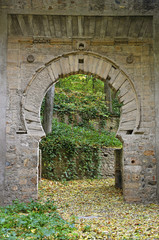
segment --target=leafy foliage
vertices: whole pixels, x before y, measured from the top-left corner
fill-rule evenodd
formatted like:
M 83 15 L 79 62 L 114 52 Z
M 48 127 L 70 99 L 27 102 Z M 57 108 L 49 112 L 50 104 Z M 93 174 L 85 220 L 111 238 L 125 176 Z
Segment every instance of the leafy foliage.
M 83 118 L 81 119 L 87 120 L 97 118 L 107 118 L 111 116 L 112 115 L 109 111 L 105 103 L 104 84 L 101 80 L 93 78 L 92 76 L 76 75 L 74 75 L 67 78 L 61 79 L 60 79 L 59 83 L 56 84 L 56 92 L 55 99 L 54 112 L 58 112 L 59 114 L 70 113 L 70 114 L 77 113 Z M 112 102 L 114 115 L 119 116 L 120 114 L 120 109 L 121 103 L 120 105 L 118 101 L 117 96 L 113 98 L 113 104 Z
M 125 203 L 123 200 L 122 191 L 114 187 L 114 179 L 97 179 L 89 180 L 91 179 L 68 181 L 63 183 L 54 181 L 42 180 L 40 188 L 40 194 L 42 199 L 50 198 L 54 200 L 57 206 L 57 209 L 64 219 L 68 221 L 73 220 L 79 236 L 76 238 L 81 240 L 88 239 L 98 239 L 129 240 L 139 240 L 143 239 L 147 240 L 152 239 L 159 239 L 159 206 L 156 204 L 135 204 Z
M 77 146 L 81 146 L 85 144 L 94 147 L 100 147 L 104 146 L 119 147 L 121 146 L 121 142 L 116 138 L 115 137 L 115 133 L 104 130 L 100 132 L 96 131 L 93 127 L 93 126 L 89 128 L 88 125 L 86 129 L 86 127 L 74 126 L 68 125 L 65 123 L 58 122 L 56 119 L 53 119 L 53 126 L 52 133 L 48 135 L 47 139 L 49 140 L 47 141 L 53 143 L 51 144 L 58 143 L 68 141 L 70 145 L 71 143 L 76 145 Z M 43 143 L 44 141 L 45 137 L 42 141 Z M 63 145 L 62 148 L 64 147 Z
M 100 80 L 93 77 L 95 76 L 91 76 L 80 74 L 76 74 L 78 75 L 72 75 L 68 77 L 62 79 L 61 78 L 57 84 L 57 87 L 62 88 L 66 91 L 70 92 L 68 91 L 74 90 L 78 92 L 83 92 L 87 93 L 92 94 L 92 92 L 97 93 L 104 93 L 104 83 Z
M 43 157 L 43 176 L 50 179 L 54 179 L 58 180 L 65 179 L 69 180 L 72 179 L 82 178 L 86 176 L 92 178 L 98 176 L 99 154 L 99 147 L 92 146 L 86 143 L 88 137 L 82 138 L 82 134 L 86 133 L 86 130 L 79 127 L 73 128 L 69 125 L 61 123 L 54 119 L 53 129 L 52 134 L 50 134 L 40 142 L 40 148 L 42 149 Z M 79 141 L 81 137 L 82 141 Z
M 0 233 L 1 239 L 17 240 L 18 239 L 61 239 L 59 240 L 66 239 L 76 239 L 76 236 L 72 233 L 76 230 L 73 224 L 63 220 L 57 212 L 56 207 L 53 202 L 48 200 L 44 202 L 38 202 L 32 201 L 29 203 L 19 203 L 18 201 L 14 201 L 14 204 L 10 206 L 6 206 L 5 208 L 0 207 Z
M 87 76 L 80 74 L 82 75 L 74 75 L 60 80 L 56 85 L 56 92 L 54 102 L 54 113 L 57 113 L 60 118 L 61 122 L 58 122 L 55 118 L 53 121 L 53 128 L 52 133 L 42 140 L 40 144 L 40 147 L 42 151 L 43 161 L 43 177 L 58 180 L 64 179 L 68 180 L 75 179 L 81 179 L 85 177 L 90 178 L 97 178 L 99 175 L 98 171 L 100 163 L 100 148 L 104 146 L 121 147 L 121 142 L 115 138 L 115 133 L 104 130 L 107 118 L 112 117 L 105 103 L 104 84 L 100 79 L 96 79 L 92 76 Z M 117 98 L 114 98 L 113 103 L 113 107 L 115 114 L 119 116 L 120 110 L 120 105 L 117 100 Z M 98 119 L 101 128 L 97 131 L 91 122 L 92 119 Z M 66 113 L 69 118 L 69 124 L 64 123 L 64 117 Z M 77 115 L 81 117 L 82 121 L 78 122 L 74 116 Z
M 60 123 L 55 118 L 53 121 L 53 128 L 52 133 L 45 138 L 41 141 L 40 145 L 43 155 L 43 176 L 50 179 L 54 179 L 58 180 L 65 179 L 69 180 L 74 179 L 80 179 L 84 177 L 91 178 L 95 178 L 99 176 L 98 169 L 99 169 L 100 159 L 99 154 L 101 146 L 122 146 L 119 140 L 115 138 L 115 134 L 108 132 L 104 130 L 100 133 L 92 129 L 87 129 L 83 127 L 75 126 L 73 127 L 64 123 Z
M 113 179 L 98 179 L 92 180 L 88 179 L 75 181 L 60 182 L 45 180 L 43 179 L 40 184 L 39 189 L 40 201 L 32 201 L 28 203 L 19 203 L 18 201 L 14 201 L 13 206 L 0 207 L 0 239 L 17 240 L 45 239 L 50 240 L 69 240 L 100 239 L 119 239 L 123 240 L 154 239 L 159 239 L 159 208 L 157 204 L 149 204 L 145 205 L 141 204 L 128 204 L 123 201 L 121 190 L 115 189 Z

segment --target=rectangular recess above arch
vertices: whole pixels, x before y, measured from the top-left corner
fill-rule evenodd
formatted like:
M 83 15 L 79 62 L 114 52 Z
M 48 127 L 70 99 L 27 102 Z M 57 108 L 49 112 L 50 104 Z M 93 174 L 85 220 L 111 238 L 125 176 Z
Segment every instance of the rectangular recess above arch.
M 43 36 L 41 37 L 60 38 L 64 39 L 69 38 L 93 38 L 97 39 L 112 38 L 132 38 L 145 39 L 153 37 L 153 33 L 152 22 L 153 18 L 150 16 L 113 16 L 115 17 L 109 16 L 81 16 L 75 16 L 37 15 L 31 15 L 10 14 L 8 17 L 8 35 L 11 36 L 32 37 L 32 36 L 36 37 Z M 99 32 L 99 26 L 102 26 L 102 28 Z

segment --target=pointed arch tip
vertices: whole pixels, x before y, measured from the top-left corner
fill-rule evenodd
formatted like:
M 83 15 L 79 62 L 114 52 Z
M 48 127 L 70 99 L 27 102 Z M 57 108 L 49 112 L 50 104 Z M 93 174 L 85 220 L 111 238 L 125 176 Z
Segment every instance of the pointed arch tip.
M 24 121 L 26 125 L 26 129 L 29 134 L 29 126 L 26 121 L 25 112 L 26 106 L 33 106 L 40 112 L 41 103 L 44 95 L 52 84 L 56 83 L 60 78 L 75 74 L 81 73 L 86 74 L 91 74 L 98 77 L 102 80 L 109 78 L 109 85 L 115 90 L 120 92 L 120 97 L 122 97 L 123 106 L 120 108 L 123 113 L 121 117 L 118 132 L 119 136 L 127 133 L 129 129 L 132 129 L 132 132 L 139 128 L 140 120 L 140 108 L 139 99 L 136 93 L 136 90 L 133 82 L 128 75 L 120 66 L 110 59 L 106 57 L 93 52 L 87 51 L 73 51 L 55 57 L 47 63 L 42 67 L 37 70 L 28 84 L 24 92 L 22 106 L 22 111 L 24 114 Z M 42 123 L 38 123 L 40 127 Z M 133 110 L 136 109 L 136 111 Z

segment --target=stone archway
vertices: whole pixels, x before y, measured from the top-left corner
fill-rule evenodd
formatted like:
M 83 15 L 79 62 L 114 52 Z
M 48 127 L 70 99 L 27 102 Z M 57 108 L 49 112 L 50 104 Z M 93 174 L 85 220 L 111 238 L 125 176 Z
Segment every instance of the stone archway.
M 140 133 L 138 129 L 140 124 L 140 105 L 133 82 L 123 70 L 115 63 L 109 59 L 100 55 L 90 52 L 84 52 L 80 51 L 78 52 L 73 52 L 59 56 L 47 63 L 37 71 L 27 86 L 23 94 L 21 106 L 21 126 L 23 126 L 22 132 L 25 132 L 20 137 L 25 136 L 30 139 L 38 147 L 38 142 L 45 134 L 42 127 L 40 119 L 40 110 L 42 101 L 49 88 L 60 78 L 70 75 L 79 73 L 92 74 L 103 80 L 108 79 L 110 85 L 115 91 L 119 91 L 119 101 L 123 104 L 121 108 L 121 117 L 117 135 L 122 141 L 124 145 L 124 150 L 122 155 L 123 183 L 123 194 L 126 201 L 131 202 L 142 202 L 142 196 L 140 188 L 140 174 L 143 168 L 139 167 L 136 167 L 137 158 L 132 160 L 132 147 L 135 142 L 139 141 L 140 137 Z M 33 187 L 33 196 L 37 196 L 37 181 Z M 34 171 L 34 178 L 37 178 L 37 171 Z M 35 147 L 34 152 L 37 151 Z M 36 184 L 36 190 L 34 189 Z
M 134 133 L 138 129 L 140 122 L 140 107 L 138 98 L 136 93 L 135 88 L 133 83 L 128 76 L 118 65 L 107 58 L 94 53 L 88 52 L 83 52 L 73 52 L 59 56 L 55 58 L 51 61 L 47 63 L 41 68 L 37 70 L 35 74 L 29 83 L 23 94 L 22 107 L 22 112 L 25 126 L 27 134 L 32 135 L 37 135 L 41 137 L 45 135 L 41 125 L 40 118 L 40 111 L 41 103 L 45 94 L 51 85 L 56 82 L 59 78 L 78 73 L 91 74 L 95 75 L 102 80 L 109 79 L 109 84 L 115 91 L 119 91 L 119 101 L 124 104 L 121 108 L 121 117 L 118 131 L 117 135 L 122 138 L 122 135 Z
M 117 135 L 123 140 L 124 146 L 123 162 L 124 168 L 124 197 L 127 202 L 153 202 L 159 198 L 159 123 L 159 100 L 158 96 L 159 82 L 159 73 L 158 69 L 159 57 L 158 47 L 159 31 L 158 27 L 159 19 L 156 2 L 149 11 L 144 11 L 144 7 L 132 0 L 133 4 L 127 4 L 125 8 L 112 4 L 106 4 L 102 9 L 98 8 L 100 4 L 91 4 L 85 1 L 83 5 L 77 3 L 73 5 L 68 1 L 63 8 L 63 1 L 50 7 L 50 2 L 43 4 L 37 1 L 33 5 L 28 2 L 22 6 L 18 1 L 5 1 L 0 2 L 1 16 L 0 32 L 2 40 L 0 44 L 1 66 L 0 72 L 1 90 L 1 134 L 0 189 L 0 204 L 9 204 L 15 199 L 26 200 L 37 197 L 37 164 L 38 156 L 37 152 L 39 140 L 44 134 L 40 121 L 40 107 L 43 97 L 50 86 L 60 77 L 76 73 L 82 73 L 98 75 L 102 80 L 108 76 L 110 85 L 115 89 L 120 91 L 119 98 L 123 104 L 120 124 Z M 132 76 L 133 80 L 113 61 L 96 53 L 115 59 L 123 64 Z M 62 55 L 48 62 L 52 58 L 64 52 L 74 51 L 73 49 L 78 51 Z M 29 54 L 33 56 L 33 62 L 28 61 Z M 133 62 L 127 60 L 133 55 Z M 35 69 L 39 69 L 34 75 Z

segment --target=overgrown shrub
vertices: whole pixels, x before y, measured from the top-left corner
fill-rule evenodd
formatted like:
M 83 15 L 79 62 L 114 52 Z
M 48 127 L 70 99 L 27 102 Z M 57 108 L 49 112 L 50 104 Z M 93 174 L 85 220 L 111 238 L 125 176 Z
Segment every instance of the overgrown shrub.
M 114 116 L 120 116 L 120 109 L 121 105 L 118 100 L 117 95 L 111 94 L 115 96 L 112 99 L 112 107 L 113 113 L 110 113 L 106 105 L 105 100 L 104 88 L 104 84 L 101 80 L 92 78 L 94 76 L 86 76 L 81 74 L 79 75 L 72 75 L 66 78 L 60 79 L 56 85 L 55 92 L 56 92 L 54 100 L 54 112 L 61 116 L 68 115 L 77 114 L 81 116 L 84 121 L 89 121 L 90 119 L 94 119 L 98 118 L 103 120 L 109 118 L 113 115 Z M 44 109 L 44 100 L 43 102 L 41 110 L 41 116 Z
M 99 173 L 98 172 L 100 161 L 100 148 L 103 146 L 107 146 L 118 147 L 122 145 L 119 140 L 115 138 L 115 134 L 104 131 L 100 133 L 92 129 L 76 126 L 75 127 L 59 122 L 55 118 L 53 121 L 53 128 L 52 133 L 47 136 L 48 137 L 43 138 L 40 144 L 40 147 L 42 151 L 43 161 L 43 177 L 51 179 L 60 180 L 64 179 L 68 180 L 75 179 L 81 179 L 85 177 L 90 178 L 97 178 Z
M 43 177 L 51 179 L 60 180 L 64 179 L 68 180 L 86 178 L 95 178 L 99 176 L 98 170 L 100 163 L 100 149 L 102 146 L 115 147 L 121 146 L 121 142 L 115 138 L 115 133 L 104 130 L 108 118 L 111 119 L 112 113 L 109 112 L 105 101 L 104 84 L 101 80 L 96 79 L 92 76 L 87 76 L 80 74 L 82 75 L 74 75 L 60 80 L 56 85 L 56 92 L 54 100 L 54 108 L 53 110 L 58 116 L 59 123 L 55 118 L 53 121 L 53 128 L 52 133 L 42 140 L 40 144 L 40 147 L 42 151 L 43 165 Z M 120 116 L 120 105 L 118 101 L 117 97 L 113 97 L 113 116 Z M 92 120 L 98 121 L 99 130 L 96 130 Z M 68 124 L 64 123 L 64 119 L 67 115 L 68 119 Z M 41 113 L 44 111 L 44 101 L 43 103 Z M 80 121 L 76 120 L 80 117 Z

